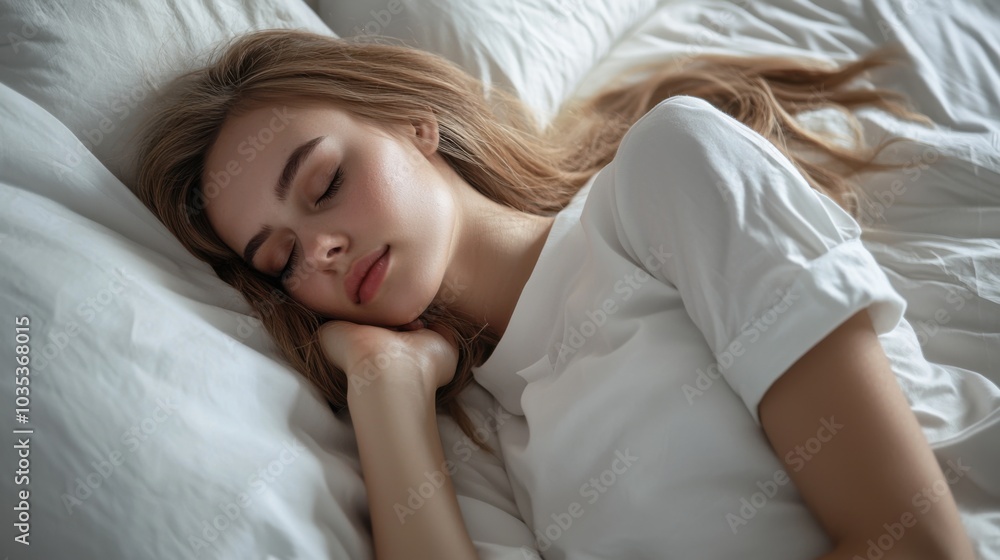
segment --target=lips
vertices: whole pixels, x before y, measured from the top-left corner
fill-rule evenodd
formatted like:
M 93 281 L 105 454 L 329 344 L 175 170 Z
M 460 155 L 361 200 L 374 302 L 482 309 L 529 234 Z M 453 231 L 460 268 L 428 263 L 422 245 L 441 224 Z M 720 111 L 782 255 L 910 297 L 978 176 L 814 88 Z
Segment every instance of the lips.
M 362 282 L 372 267 L 388 250 L 387 245 L 360 258 L 353 263 L 345 279 L 345 291 L 349 299 L 355 303 L 359 303 L 359 290 Z

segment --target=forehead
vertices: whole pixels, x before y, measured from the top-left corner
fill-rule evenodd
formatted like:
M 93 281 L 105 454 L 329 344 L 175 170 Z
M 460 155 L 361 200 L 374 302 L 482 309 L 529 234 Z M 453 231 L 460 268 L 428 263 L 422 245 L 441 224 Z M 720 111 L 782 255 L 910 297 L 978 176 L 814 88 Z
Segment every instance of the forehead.
M 232 113 L 224 120 L 217 137 L 207 152 L 205 162 L 207 169 L 218 166 L 225 166 L 226 160 L 233 157 L 248 163 L 275 150 L 269 149 L 276 139 L 280 141 L 295 137 L 297 132 L 320 128 L 332 121 L 347 121 L 350 117 L 337 107 L 313 104 L 308 106 L 272 105 L 262 106 Z M 236 153 L 244 144 L 250 147 L 240 153 Z
M 268 105 L 231 115 L 224 122 L 216 139 L 207 152 L 201 179 L 202 195 L 206 215 L 212 228 L 228 246 L 241 255 L 246 242 L 263 226 L 271 204 L 276 202 L 272 193 L 288 157 L 299 145 L 318 136 L 329 134 L 331 130 L 344 130 L 350 126 L 347 114 L 331 106 L 302 106 Z
M 335 135 L 340 136 L 353 133 L 380 133 L 384 127 L 353 115 L 331 103 L 308 99 L 286 104 L 268 104 L 235 111 L 226 118 L 215 140 L 206 153 L 203 184 L 209 183 L 208 173 L 241 164 L 245 167 L 252 167 L 251 163 L 259 159 L 272 160 L 282 148 L 289 152 L 288 141 L 304 141 L 307 135 L 309 139 L 319 135 Z

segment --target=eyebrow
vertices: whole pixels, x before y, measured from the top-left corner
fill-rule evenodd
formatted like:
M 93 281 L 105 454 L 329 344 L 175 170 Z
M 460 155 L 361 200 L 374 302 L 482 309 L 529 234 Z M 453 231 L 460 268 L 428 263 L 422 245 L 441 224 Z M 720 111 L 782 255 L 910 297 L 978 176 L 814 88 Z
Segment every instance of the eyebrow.
M 274 193 L 276 199 L 280 202 L 285 202 L 295 176 L 305 160 L 320 142 L 324 140 L 326 136 L 318 136 L 304 143 L 298 147 L 290 154 L 275 186 Z M 253 259 L 260 248 L 269 237 L 273 230 L 268 226 L 263 226 L 250 240 L 245 247 L 243 256 L 246 263 L 252 267 Z

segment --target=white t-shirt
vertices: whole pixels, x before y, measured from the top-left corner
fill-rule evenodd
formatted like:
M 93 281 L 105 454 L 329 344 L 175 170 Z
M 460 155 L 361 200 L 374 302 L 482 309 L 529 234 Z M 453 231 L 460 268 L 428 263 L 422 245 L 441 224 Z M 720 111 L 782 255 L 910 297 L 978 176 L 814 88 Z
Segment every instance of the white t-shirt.
M 785 469 L 804 467 L 825 440 L 842 427 L 838 418 L 822 419 L 816 423 L 816 436 L 785 464 L 774 454 L 759 423 L 757 407 L 768 387 L 801 356 L 852 315 L 866 307 L 896 370 L 926 366 L 903 314 L 906 304 L 861 241 L 859 225 L 830 198 L 814 190 L 770 142 L 699 98 L 674 97 L 660 103 L 628 130 L 614 159 L 557 217 L 502 339 L 486 363 L 472 371 L 475 377 L 513 416 L 498 428 L 500 448 L 521 515 L 546 559 L 693 558 L 795 560 L 818 557 L 830 550 L 830 541 L 797 492 Z M 917 357 L 905 354 L 911 341 Z

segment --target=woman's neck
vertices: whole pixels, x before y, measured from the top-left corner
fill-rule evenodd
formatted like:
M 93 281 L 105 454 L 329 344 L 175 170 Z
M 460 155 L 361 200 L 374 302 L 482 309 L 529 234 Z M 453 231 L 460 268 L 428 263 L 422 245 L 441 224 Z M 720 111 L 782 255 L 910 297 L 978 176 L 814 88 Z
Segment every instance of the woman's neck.
M 499 339 L 504 334 L 525 286 L 533 271 L 555 220 L 553 216 L 539 216 L 518 211 L 494 202 L 473 189 L 460 189 L 459 203 L 463 209 L 456 224 L 455 238 L 457 243 L 439 295 L 442 302 L 478 320 L 489 324 L 489 328 Z

